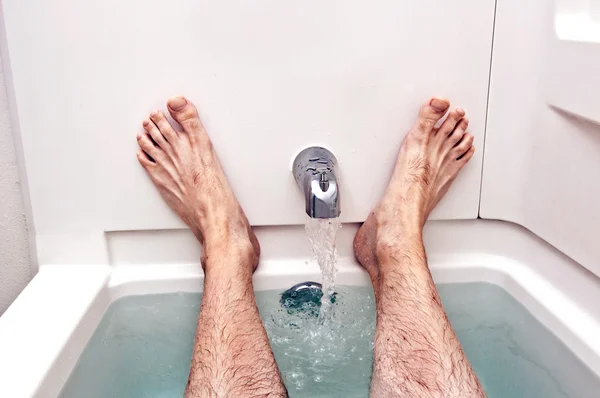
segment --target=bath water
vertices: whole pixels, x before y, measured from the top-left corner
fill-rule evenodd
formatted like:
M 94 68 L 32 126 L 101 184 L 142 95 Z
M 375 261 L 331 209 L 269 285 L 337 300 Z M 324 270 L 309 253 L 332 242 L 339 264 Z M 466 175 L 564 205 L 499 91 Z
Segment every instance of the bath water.
M 335 244 L 336 235 L 342 225 L 338 218 L 326 219 L 308 218 L 306 222 L 305 227 L 310 244 L 322 274 L 322 286 L 323 296 L 328 298 L 321 301 L 321 306 L 319 315 L 319 319 L 323 322 L 330 321 L 332 308 L 331 303 L 331 299 L 335 289 L 335 276 L 337 272 L 337 252 Z
M 489 284 L 488 283 L 438 285 L 444 305 L 466 353 L 490 398 L 519 397 L 595 397 L 600 389 L 600 380 L 520 304 L 500 288 Z M 110 306 L 90 340 L 60 395 L 64 398 L 150 397 L 181 398 L 187 381 L 201 294 L 176 293 L 160 295 L 130 296 L 119 299 Z M 278 304 L 282 291 L 257 291 L 257 301 L 281 374 L 291 397 L 367 397 L 370 380 L 375 322 L 374 302 L 371 288 L 338 286 L 331 320 L 324 325 L 317 317 L 301 312 L 289 313 Z

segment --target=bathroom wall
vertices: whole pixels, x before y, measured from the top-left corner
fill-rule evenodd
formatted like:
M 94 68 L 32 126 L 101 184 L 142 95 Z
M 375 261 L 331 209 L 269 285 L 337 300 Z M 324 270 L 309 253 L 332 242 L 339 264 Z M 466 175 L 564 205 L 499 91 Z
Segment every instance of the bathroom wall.
M 598 14 L 586 20 L 587 1 L 501 0 L 497 4 L 481 199 L 479 193 L 494 1 L 460 0 L 457 4 L 440 1 L 437 8 L 417 2 L 303 1 L 291 3 L 264 0 L 243 6 L 233 1 L 152 1 L 143 8 L 113 0 L 83 6 L 75 0 L 54 4 L 28 0 L 3 3 L 5 17 L 10 19 L 2 50 L 11 53 L 12 77 L 10 84 L 18 92 L 10 96 L 20 133 L 15 134 L 27 167 L 33 214 L 36 221 L 38 253 L 42 263 L 107 262 L 111 245 L 104 232 L 122 230 L 176 229 L 183 227 L 164 205 L 135 161 L 135 136 L 142 116 L 172 94 L 185 93 L 198 103 L 238 195 L 255 225 L 301 223 L 303 206 L 289 170 L 294 154 L 308 144 L 328 145 L 339 158 L 343 177 L 343 215 L 348 223 L 362 220 L 383 189 L 397 147 L 423 98 L 433 94 L 446 94 L 468 109 L 478 152 L 434 217 L 438 219 L 493 218 L 521 224 L 591 270 L 600 275 L 600 205 L 600 96 L 600 36 L 597 22 L 584 29 Z M 0 76 L 0 314 L 31 278 L 26 228 L 3 72 Z M 198 25 L 198 14 L 211 16 Z M 146 24 L 146 20 L 161 20 L 160 24 Z M 268 7 L 271 13 L 262 13 L 259 7 Z M 466 8 L 472 17 L 462 18 Z M 285 150 L 272 153 L 280 144 Z
M 600 276 L 600 142 L 600 87 L 600 24 L 590 17 L 591 10 L 589 2 L 571 2 L 556 0 L 556 8 L 549 7 L 548 0 L 498 0 L 495 32 L 480 214 L 481 217 L 511 221 L 522 225 Z M 568 3 L 569 8 L 559 7 Z
M 28 237 L 23 201 L 16 158 L 8 104 L 4 73 L 0 61 L 0 315 L 4 312 L 31 279 L 32 275 L 29 256 Z
M 3 2 L 6 41 L 5 50 L 10 56 L 14 109 L 25 160 L 36 239 L 37 258 L 41 264 L 110 262 L 105 232 L 181 229 L 185 227 L 163 202 L 135 158 L 136 135 L 141 129 L 141 121 L 154 107 L 164 109 L 167 97 L 183 93 L 196 103 L 228 177 L 251 223 L 258 226 L 304 224 L 304 201 L 291 175 L 293 157 L 308 145 L 326 145 L 339 159 L 342 222 L 363 222 L 386 187 L 400 143 L 416 117 L 420 104 L 433 95 L 446 95 L 467 111 L 477 151 L 433 215 L 434 219 L 476 219 L 478 212 L 494 8 L 494 0 L 434 0 L 426 2 L 342 0 L 261 0 L 250 2 L 238 0 L 188 0 L 132 2 L 109 0 L 99 2 L 22 0 Z
M 433 219 L 473 219 L 478 217 L 507 220 L 524 226 L 599 275 L 600 198 L 600 139 L 597 67 L 600 63 L 599 40 L 582 28 L 581 12 L 590 2 L 571 2 L 568 8 L 551 6 L 565 2 L 498 0 L 488 110 L 486 106 L 495 1 L 472 0 L 421 2 L 331 0 L 279 1 L 151 1 L 143 6 L 111 0 L 83 5 L 77 0 L 41 3 L 25 0 L 2 3 L 6 26 L 4 51 L 10 54 L 13 117 L 25 160 L 36 239 L 37 258 L 41 264 L 111 262 L 105 232 L 180 229 L 184 227 L 163 203 L 135 159 L 135 135 L 145 114 L 171 95 L 182 93 L 196 101 L 232 184 L 253 225 L 302 224 L 304 206 L 289 169 L 294 155 L 305 146 L 317 144 L 329 147 L 340 160 L 343 222 L 362 222 L 382 192 L 399 145 L 422 100 L 433 94 L 445 94 L 467 109 L 478 151 L 434 214 Z M 487 110 L 486 150 L 483 146 Z

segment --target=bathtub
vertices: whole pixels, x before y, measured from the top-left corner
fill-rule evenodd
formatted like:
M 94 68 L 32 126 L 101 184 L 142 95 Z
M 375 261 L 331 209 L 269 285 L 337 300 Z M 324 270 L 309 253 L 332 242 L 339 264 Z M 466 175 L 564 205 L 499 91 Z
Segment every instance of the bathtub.
M 110 257 L 110 264 L 42 265 L 37 275 L 0 320 L 0 397 L 56 397 L 60 391 L 108 306 L 115 300 L 123 296 L 182 291 L 201 291 L 203 275 L 198 263 L 199 252 L 189 231 L 173 231 L 109 232 L 105 234 Z M 600 375 L 600 307 L 600 279 L 522 227 L 510 223 L 497 221 L 472 220 L 431 222 L 425 228 L 425 241 L 431 270 L 436 283 L 488 282 L 501 287 L 527 308 L 538 320 L 548 328 L 596 375 Z M 282 289 L 307 280 L 319 280 L 320 272 L 311 256 L 303 227 L 263 227 L 255 229 L 262 248 L 261 264 L 254 276 L 255 290 Z M 366 285 L 371 282 L 352 256 L 352 239 L 359 225 L 344 225 L 338 236 L 339 268 L 336 283 L 343 285 Z

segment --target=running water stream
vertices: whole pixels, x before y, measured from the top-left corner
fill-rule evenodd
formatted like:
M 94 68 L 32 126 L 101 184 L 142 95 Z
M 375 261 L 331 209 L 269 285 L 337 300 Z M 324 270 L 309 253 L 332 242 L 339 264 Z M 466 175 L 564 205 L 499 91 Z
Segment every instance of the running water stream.
M 324 322 L 332 318 L 332 308 L 331 301 L 334 293 L 335 285 L 335 278 L 337 271 L 337 252 L 335 243 L 337 232 L 341 227 L 341 223 L 338 218 L 327 219 L 309 218 L 306 223 L 305 227 L 311 247 L 322 273 L 322 289 L 323 295 L 321 299 L 321 305 L 319 315 L 319 321 Z

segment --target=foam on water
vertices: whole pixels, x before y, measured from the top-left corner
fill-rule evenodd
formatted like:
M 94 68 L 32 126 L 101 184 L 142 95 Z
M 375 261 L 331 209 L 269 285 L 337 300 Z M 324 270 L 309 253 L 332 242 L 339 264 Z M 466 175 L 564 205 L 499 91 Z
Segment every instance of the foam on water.
M 305 227 L 311 247 L 322 273 L 322 287 L 323 295 L 319 317 L 322 322 L 328 321 L 331 316 L 331 298 L 334 293 L 335 287 L 335 277 L 337 273 L 337 252 L 335 244 L 336 235 L 342 225 L 338 218 L 330 219 L 307 218 Z
M 442 300 L 467 356 L 483 384 L 490 398 L 519 397 L 596 397 L 600 387 L 600 380 L 547 329 L 534 318 L 525 308 L 502 289 L 489 283 L 438 285 Z M 132 296 L 119 299 L 109 307 L 60 395 L 64 398 L 149 397 L 179 398 L 183 395 L 188 375 L 197 318 L 201 298 L 199 294 L 184 293 L 160 295 Z M 281 291 L 261 291 L 256 294 L 260 312 L 285 384 L 291 397 L 367 397 L 370 380 L 375 322 L 374 302 L 371 288 L 338 286 L 335 307 L 330 322 L 323 324 L 311 312 L 289 312 L 280 307 Z
M 277 300 L 278 292 L 262 292 L 257 298 L 262 317 L 272 348 L 285 383 L 292 396 L 314 397 L 327 396 L 333 391 L 341 397 L 367 397 L 371 371 L 375 322 L 375 310 L 372 289 L 364 287 L 348 287 L 340 286 L 337 290 L 337 300 L 332 305 L 336 309 L 328 314 L 327 322 L 322 322 L 309 308 L 304 312 L 289 312 L 280 308 Z

